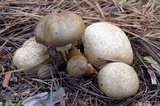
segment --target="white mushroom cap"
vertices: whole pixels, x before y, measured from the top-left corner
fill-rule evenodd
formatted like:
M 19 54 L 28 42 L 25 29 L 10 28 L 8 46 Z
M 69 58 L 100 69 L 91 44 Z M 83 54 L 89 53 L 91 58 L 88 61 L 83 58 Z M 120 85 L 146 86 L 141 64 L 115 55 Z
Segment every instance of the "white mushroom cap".
M 107 96 L 115 98 L 126 98 L 135 94 L 137 91 L 139 87 L 139 80 L 137 74 L 134 69 L 130 66 L 124 63 L 120 62 L 113 62 L 115 63 L 110 63 L 103 67 L 99 72 L 97 78 L 99 87 Z
M 52 46 L 57 47 L 64 46 L 70 43 L 72 43 L 76 41 L 81 39 L 84 33 L 85 29 L 85 25 L 81 17 L 78 15 L 74 13 L 67 11 L 64 12 L 51 14 L 43 17 L 37 25 L 35 31 L 35 37 L 37 42 L 40 43 L 45 43 Z
M 25 42 L 22 46 L 22 47 L 16 50 L 13 56 L 13 64 L 17 66 L 18 69 L 30 68 L 39 64 L 49 58 L 49 57 L 50 56 L 45 54 L 47 50 L 47 47 L 43 45 L 36 42 L 35 39 L 36 38 L 31 38 Z
M 85 31 L 85 33 L 82 39 L 83 40 L 84 48 L 84 53 L 87 59 L 92 63 L 99 66 L 103 65 L 108 62 L 107 61 L 107 60 L 111 60 L 120 61 L 124 62 L 128 64 L 131 64 L 133 60 L 133 53 L 130 42 L 128 38 L 124 32 L 118 27 L 114 25 L 104 22 L 97 22 L 99 23 L 94 23 L 87 27 Z

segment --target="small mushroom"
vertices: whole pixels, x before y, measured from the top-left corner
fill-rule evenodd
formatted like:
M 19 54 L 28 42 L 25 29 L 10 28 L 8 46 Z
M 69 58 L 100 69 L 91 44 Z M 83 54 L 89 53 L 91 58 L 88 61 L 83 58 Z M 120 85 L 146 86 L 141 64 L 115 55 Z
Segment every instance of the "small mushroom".
M 44 43 L 54 47 L 59 47 L 64 46 L 66 45 L 74 42 L 81 39 L 84 33 L 85 29 L 85 25 L 81 17 L 73 12 L 66 11 L 64 12 L 51 14 L 43 17 L 37 25 L 35 31 L 35 37 L 37 42 L 40 43 Z
M 35 39 L 36 38 L 29 38 L 31 39 L 27 40 L 26 41 L 22 46 L 22 47 L 16 50 L 13 56 L 13 59 L 12 60 L 14 65 L 17 66 L 18 69 L 28 69 L 33 67 L 41 63 L 49 58 L 49 55 L 44 53 L 48 52 L 47 51 L 47 47 L 43 45 L 36 42 Z M 32 70 L 28 70 L 33 72 L 37 71 L 37 67 L 34 71 L 34 69 Z
M 84 47 L 84 52 L 85 56 L 89 62 L 94 64 L 98 66 L 101 66 L 107 63 L 109 62 L 107 61 L 120 61 L 124 62 L 128 64 L 131 64 L 133 60 L 133 53 L 130 42 L 128 38 L 124 32 L 118 27 L 114 25 L 110 24 L 106 22 L 97 22 L 99 23 L 94 23 L 89 26 L 86 28 L 84 36 L 82 38 L 83 43 Z
M 82 55 L 84 57 L 80 50 L 75 47 L 72 47 L 72 49 L 70 49 L 68 55 L 67 56 L 67 60 L 69 60 L 73 57 L 78 55 Z M 93 66 L 89 63 L 88 62 L 85 76 L 88 77 L 90 77 L 95 74 L 96 71 Z M 82 59 L 82 61 L 83 61 L 83 60 Z
M 87 61 L 85 57 L 81 55 L 77 55 L 73 57 L 68 61 L 67 66 L 67 72 L 73 77 L 78 78 L 84 76 L 87 72 Z
M 110 63 L 103 67 L 99 72 L 97 78 L 99 87 L 101 91 L 105 94 L 110 97 L 117 98 L 126 98 L 131 96 L 135 94 L 137 91 L 139 87 L 139 80 L 137 74 L 133 68 L 127 64 L 126 63 L 118 62 L 112 62 L 114 63 Z

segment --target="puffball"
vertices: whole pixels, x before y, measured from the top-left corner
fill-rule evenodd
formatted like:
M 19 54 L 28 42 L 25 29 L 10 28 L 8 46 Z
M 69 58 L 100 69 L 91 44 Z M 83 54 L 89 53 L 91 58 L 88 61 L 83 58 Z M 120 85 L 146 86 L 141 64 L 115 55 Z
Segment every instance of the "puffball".
M 124 32 L 118 27 L 114 25 L 110 24 L 106 22 L 97 22 L 99 23 L 94 23 L 90 25 L 86 28 L 84 36 L 82 38 L 83 43 L 84 47 L 84 53 L 89 62 L 99 66 L 106 64 L 107 62 L 111 60 L 116 61 L 120 61 L 124 62 L 128 64 L 131 64 L 133 60 L 133 53 L 130 42 L 128 38 Z
M 126 98 L 131 96 L 135 94 L 137 91 L 139 87 L 139 79 L 137 74 L 133 68 L 127 64 L 126 63 L 118 62 L 112 62 L 114 63 L 110 63 L 103 67 L 99 72 L 97 78 L 99 87 L 101 91 L 105 94 L 110 97 L 117 98 Z
M 23 69 L 27 68 L 27 69 L 35 66 L 39 64 L 49 58 L 49 55 L 44 53 L 48 52 L 47 51 L 47 46 L 40 44 L 35 41 L 35 38 L 29 38 L 31 39 L 27 40 L 26 41 L 22 46 L 22 47 L 16 50 L 13 56 L 13 63 L 16 67 L 17 66 L 18 69 Z

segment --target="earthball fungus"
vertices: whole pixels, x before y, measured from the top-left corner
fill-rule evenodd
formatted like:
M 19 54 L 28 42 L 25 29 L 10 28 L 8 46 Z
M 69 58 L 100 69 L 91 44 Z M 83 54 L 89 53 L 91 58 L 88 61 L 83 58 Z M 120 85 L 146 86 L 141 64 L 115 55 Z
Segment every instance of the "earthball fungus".
M 33 67 L 41 63 L 49 58 L 49 55 L 44 53 L 48 52 L 47 51 L 47 47 L 43 45 L 36 42 L 35 39 L 36 38 L 30 38 L 30 39 L 25 41 L 25 42 L 22 46 L 22 47 L 16 50 L 13 56 L 13 63 L 16 67 L 17 66 L 18 69 L 23 69 L 27 68 L 28 69 Z M 32 69 L 31 71 L 33 71 Z M 36 71 L 35 69 L 34 71 Z
M 114 25 L 110 24 L 106 22 L 97 22 L 99 23 L 94 23 L 90 25 L 86 28 L 84 36 L 82 38 L 83 43 L 84 47 L 84 53 L 89 62 L 99 66 L 104 65 L 109 60 L 117 61 L 121 61 L 127 63 L 127 64 L 131 64 L 133 59 L 133 53 L 130 42 L 128 38 L 124 32 L 118 27 Z
M 44 43 L 54 47 L 59 47 L 64 46 L 70 43 L 72 43 L 76 41 L 81 39 L 84 33 L 85 29 L 85 25 L 81 17 L 73 12 L 65 11 L 66 12 L 56 13 L 44 16 L 37 25 L 35 31 L 35 37 L 37 42 L 40 43 Z
M 105 94 L 110 97 L 117 98 L 126 98 L 131 96 L 135 94 L 137 91 L 139 87 L 139 80 L 137 74 L 133 68 L 127 64 L 126 63 L 118 62 L 112 62 L 114 63 L 110 63 L 103 67 L 99 72 L 97 78 L 99 87 L 101 91 Z

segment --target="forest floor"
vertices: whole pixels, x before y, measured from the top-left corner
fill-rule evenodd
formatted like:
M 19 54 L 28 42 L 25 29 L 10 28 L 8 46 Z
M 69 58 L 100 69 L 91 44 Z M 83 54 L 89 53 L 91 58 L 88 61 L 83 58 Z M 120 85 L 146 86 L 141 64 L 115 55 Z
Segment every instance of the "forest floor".
M 44 92 L 55 92 L 60 94 L 62 98 L 58 100 L 51 101 L 56 104 L 56 106 L 101 106 L 116 106 L 124 106 L 128 105 L 133 106 L 152 106 L 150 105 L 160 106 L 160 1 L 156 0 L 133 0 L 129 1 L 105 0 L 56 0 L 36 0 L 38 1 L 30 0 L 10 0 L 6 1 L 1 1 L 0 4 L 0 105 L 13 106 L 19 106 L 22 101 L 28 97 L 32 97 L 37 94 L 41 94 Z M 89 78 L 83 78 L 77 79 L 69 76 L 66 71 L 66 67 L 63 63 L 58 69 L 57 74 L 50 79 L 42 80 L 36 74 L 30 73 L 26 73 L 25 70 L 21 71 L 17 71 L 17 68 L 13 65 L 12 60 L 13 55 L 16 50 L 28 39 L 34 36 L 34 30 L 40 18 L 48 14 L 62 11 L 71 11 L 81 16 L 85 23 L 86 27 L 91 24 L 96 22 L 100 22 L 104 21 L 109 22 L 121 28 L 126 34 L 128 36 L 132 46 L 134 55 L 134 60 L 131 65 L 136 71 L 138 75 L 140 82 L 140 87 L 138 91 L 134 96 L 124 99 L 118 99 L 110 98 L 101 93 L 98 87 L 97 80 L 95 75 Z M 50 99 L 54 99 L 57 98 L 55 94 L 55 98 L 50 96 Z

